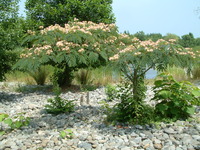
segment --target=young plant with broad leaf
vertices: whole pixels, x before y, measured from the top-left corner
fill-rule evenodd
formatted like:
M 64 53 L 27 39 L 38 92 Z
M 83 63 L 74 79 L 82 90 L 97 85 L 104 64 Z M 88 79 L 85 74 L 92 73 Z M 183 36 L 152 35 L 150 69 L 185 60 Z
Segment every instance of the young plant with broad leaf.
M 199 58 L 199 53 L 195 53 L 190 49 L 185 49 L 176 43 L 176 41 L 172 39 L 167 41 L 161 39 L 155 42 L 151 41 L 152 40 L 146 41 L 141 41 L 137 38 L 126 35 L 121 36 L 122 42 L 121 40 L 121 45 L 126 45 L 124 49 L 119 49 L 118 53 L 109 58 L 109 60 L 113 61 L 115 65 L 119 68 L 124 75 L 124 78 L 129 85 L 126 89 L 128 90 L 122 90 L 120 94 L 124 97 L 120 97 L 121 102 L 117 106 L 119 113 L 122 117 L 120 118 L 126 118 L 126 121 L 130 121 L 134 118 L 138 118 L 139 115 L 142 119 L 141 112 L 145 111 L 145 105 L 143 101 L 145 97 L 146 87 L 144 82 L 145 76 L 148 70 L 152 69 L 156 69 L 160 71 L 165 70 L 169 66 L 176 66 L 188 69 L 192 67 L 192 63 L 195 59 Z M 123 116 L 128 114 L 128 118 Z M 140 114 L 135 113 L 139 112 Z
M 195 113 L 195 109 L 194 105 L 200 105 L 200 89 L 197 87 L 191 84 L 190 82 L 186 81 L 179 82 L 175 80 L 174 79 L 171 75 L 163 74 L 158 75 L 163 79 L 156 80 L 154 84 L 154 92 L 155 94 L 152 100 L 154 100 L 158 102 L 155 107 L 155 112 L 157 117 L 162 118 L 168 118 L 177 120 L 178 119 L 186 119 Z

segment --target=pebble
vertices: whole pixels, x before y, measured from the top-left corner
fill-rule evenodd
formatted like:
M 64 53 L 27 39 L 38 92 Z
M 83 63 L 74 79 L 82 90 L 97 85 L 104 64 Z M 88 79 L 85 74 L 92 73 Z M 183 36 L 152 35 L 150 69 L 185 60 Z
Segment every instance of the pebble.
M 92 149 L 101 150 L 152 150 L 156 149 L 161 150 L 193 150 L 200 149 L 200 121 L 195 120 L 190 122 L 179 120 L 171 124 L 161 123 L 159 128 L 153 127 L 150 125 L 140 125 L 128 126 L 128 128 L 117 128 L 114 126 L 104 124 L 103 119 L 105 116 L 102 111 L 99 102 L 106 99 L 105 88 L 100 88 L 94 91 L 89 92 L 90 96 L 90 105 L 85 102 L 81 106 L 79 100 L 82 94 L 87 95 L 83 93 L 73 92 L 62 93 L 60 97 L 71 100 L 79 99 L 76 102 L 75 112 L 68 114 L 66 113 L 55 116 L 56 115 L 47 114 L 44 109 L 44 105 L 47 104 L 47 99 L 55 97 L 52 93 L 39 92 L 22 94 L 22 93 L 13 92 L 6 89 L 2 93 L 0 87 L 0 113 L 6 113 L 13 117 L 16 113 L 25 112 L 27 113 L 24 115 L 31 118 L 30 125 L 14 131 L 0 137 L 0 148 L 5 150 L 18 149 L 25 150 L 27 149 L 34 150 L 38 148 L 43 148 L 46 150 L 66 150 L 66 148 L 70 150 L 94 150 Z M 71 129 L 73 134 L 72 139 L 64 138 L 63 140 L 60 136 L 60 132 L 67 129 Z M 147 95 L 153 95 L 152 90 L 148 87 Z M 111 106 L 115 104 L 115 102 L 108 102 Z M 199 110 L 196 116 L 200 114 Z

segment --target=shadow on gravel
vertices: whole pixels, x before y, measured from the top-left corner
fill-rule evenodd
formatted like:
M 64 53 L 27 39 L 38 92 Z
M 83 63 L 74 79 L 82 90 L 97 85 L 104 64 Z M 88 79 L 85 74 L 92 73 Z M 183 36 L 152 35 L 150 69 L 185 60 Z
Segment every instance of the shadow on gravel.
M 64 113 L 57 115 L 52 114 L 48 114 L 45 110 L 46 109 L 42 109 L 40 112 L 41 117 L 35 117 L 31 118 L 30 126 L 28 127 L 33 128 L 34 128 L 37 130 L 41 129 L 41 128 L 46 130 L 47 129 L 61 129 L 72 128 L 76 126 L 78 127 L 79 126 L 87 124 L 91 124 L 92 126 L 90 127 L 98 128 L 99 125 L 101 121 L 98 118 L 103 115 L 101 111 L 99 106 L 76 106 L 75 108 L 75 112 L 69 113 Z M 92 118 L 95 121 L 91 121 Z M 95 119 L 96 117 L 96 121 Z
M 42 94 L 49 95 L 53 95 L 51 91 L 52 87 L 51 85 L 40 86 L 36 85 L 21 85 L 16 87 L 15 87 L 11 90 L 6 89 L 2 88 L 0 90 L 0 103 L 12 102 L 13 103 L 19 102 L 24 99 L 22 98 L 30 94 L 34 94 L 38 95 Z
M 47 94 L 45 93 L 49 94 L 47 93 L 52 92 L 52 90 L 53 86 L 51 85 L 42 85 L 44 86 L 38 85 L 21 85 L 15 88 L 16 93 L 17 92 L 25 94 L 34 93 L 43 93 Z
M 1 90 L 0 95 L 0 103 L 11 102 L 17 102 L 25 95 L 21 93 L 16 93 L 6 92 L 2 92 Z
M 77 128 L 83 127 L 86 129 L 92 128 L 98 132 L 99 134 L 112 133 L 112 134 L 117 136 L 119 135 L 123 135 L 123 133 L 130 133 L 134 131 L 135 132 L 139 134 L 142 130 L 148 134 L 148 131 L 154 128 L 153 126 L 146 125 L 142 126 L 138 125 L 130 126 L 124 124 L 116 125 L 117 126 L 110 125 L 106 125 L 103 118 L 104 114 L 101 109 L 100 106 L 77 106 L 75 112 L 71 113 L 65 113 L 57 115 L 47 114 L 45 110 L 44 109 L 40 111 L 41 117 L 35 117 L 31 118 L 31 123 L 30 121 L 29 129 L 31 129 L 31 131 L 38 131 L 55 130 L 60 131 L 64 130 L 68 128 L 74 128 L 79 129 Z

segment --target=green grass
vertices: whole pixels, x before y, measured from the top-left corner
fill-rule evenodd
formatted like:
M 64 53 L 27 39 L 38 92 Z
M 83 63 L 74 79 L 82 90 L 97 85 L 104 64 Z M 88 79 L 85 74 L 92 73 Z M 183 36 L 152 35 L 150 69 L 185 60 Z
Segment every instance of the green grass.
M 104 66 L 106 67 L 102 67 L 94 69 L 91 74 L 92 74 L 92 78 L 94 79 L 93 82 L 93 84 L 98 85 L 104 85 L 118 83 L 121 79 L 121 75 L 119 71 L 117 71 L 113 68 L 109 66 Z
M 189 79 L 185 71 L 183 70 L 185 69 L 174 67 L 168 67 L 166 72 L 170 73 L 174 78 L 175 80 L 179 81 L 188 80 Z
M 6 81 L 9 82 L 24 82 L 29 85 L 33 85 L 36 84 L 33 78 L 26 72 L 17 71 L 13 71 L 11 72 L 6 74 Z
M 196 64 L 193 68 L 192 71 L 193 79 L 196 80 L 200 80 L 200 64 Z
M 109 66 L 105 66 L 103 67 L 102 67 L 90 70 L 90 75 L 85 78 L 89 81 L 85 83 L 93 85 L 98 86 L 103 86 L 109 84 L 113 84 L 119 82 L 121 78 L 120 75 L 120 73 L 113 68 Z M 12 71 L 12 72 L 6 74 L 6 81 L 9 82 L 23 82 L 28 85 L 35 85 L 37 84 L 33 77 L 27 72 L 16 71 Z M 46 66 L 45 68 L 46 70 L 49 74 L 45 83 L 50 83 L 51 85 L 51 79 L 50 81 L 51 76 L 53 73 L 54 68 L 50 66 Z M 75 85 L 80 85 L 80 77 L 76 78 L 77 71 L 76 73 L 75 71 L 75 78 L 74 78 L 72 83 Z M 35 74 L 39 76 L 41 75 L 37 74 Z
M 104 86 L 109 84 L 113 84 L 119 82 L 121 79 L 121 74 L 113 68 L 109 66 L 104 66 L 94 69 L 88 71 L 90 72 L 88 72 L 84 70 L 80 70 L 74 73 L 75 77 L 72 83 L 76 85 L 80 85 L 81 81 L 85 81 L 83 83 L 87 85 L 88 84 L 98 86 Z
M 35 85 L 37 84 L 34 78 L 35 77 L 35 78 L 40 77 L 40 76 L 39 72 L 38 74 L 35 74 L 35 76 L 32 74 L 34 76 L 29 75 L 31 74 L 27 72 L 17 71 L 13 71 L 6 74 L 6 81 L 9 82 L 23 82 L 28 85 Z M 51 66 L 45 66 L 46 70 L 46 72 L 50 73 L 49 74 L 46 80 L 46 83 L 50 83 L 50 78 L 53 73 L 53 67 Z M 44 73 L 43 71 L 42 73 Z

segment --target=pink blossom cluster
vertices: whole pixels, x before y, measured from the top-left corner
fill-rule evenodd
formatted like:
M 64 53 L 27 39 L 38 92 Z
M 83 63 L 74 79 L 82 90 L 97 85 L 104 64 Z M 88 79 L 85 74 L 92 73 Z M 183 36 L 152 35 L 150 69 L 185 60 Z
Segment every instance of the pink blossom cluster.
M 97 30 L 101 30 L 105 32 L 109 32 L 114 28 L 116 28 L 116 25 L 114 24 L 107 24 L 101 23 L 97 24 L 90 21 L 86 21 L 78 22 L 75 18 L 75 22 L 69 22 L 69 23 L 64 25 L 64 27 L 61 26 L 57 24 L 49 26 L 50 27 L 44 28 L 46 29 L 40 28 L 43 30 L 39 31 L 42 33 L 40 34 L 45 34 L 49 31 L 59 30 L 60 31 L 67 34 L 67 33 L 71 32 L 75 32 L 79 31 L 87 34 L 92 35 L 92 31 Z
M 157 40 L 159 41 L 154 42 L 151 40 L 145 41 L 141 41 L 135 37 L 131 39 L 132 43 L 133 44 L 126 45 L 122 42 L 121 42 L 118 44 L 125 47 L 120 50 L 113 56 L 108 59 L 111 60 L 115 60 L 119 59 L 121 54 L 126 53 L 132 53 L 134 57 L 135 56 L 142 55 L 142 54 L 146 55 L 147 53 L 151 53 L 155 51 L 156 50 L 162 50 L 163 48 L 163 46 L 169 45 L 168 49 L 170 52 L 172 44 L 175 44 L 176 40 L 175 39 L 171 39 L 167 41 L 166 41 L 162 39 Z M 187 51 L 183 51 L 183 48 L 178 48 L 174 51 L 178 54 L 181 55 L 189 55 L 194 58 L 196 58 L 197 54 L 192 51 L 192 49 L 186 48 Z M 121 38 L 131 38 L 125 35 L 126 34 L 121 34 Z M 198 55 L 200 56 L 199 53 Z

